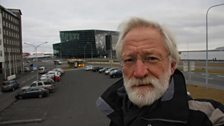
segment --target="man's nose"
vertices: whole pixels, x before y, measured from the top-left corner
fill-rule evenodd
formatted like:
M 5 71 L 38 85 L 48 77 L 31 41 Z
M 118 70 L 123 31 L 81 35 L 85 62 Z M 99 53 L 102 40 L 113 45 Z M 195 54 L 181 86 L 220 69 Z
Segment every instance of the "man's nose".
M 142 61 L 142 60 L 137 59 L 134 70 L 134 77 L 139 78 L 143 78 L 147 76 L 147 67 Z

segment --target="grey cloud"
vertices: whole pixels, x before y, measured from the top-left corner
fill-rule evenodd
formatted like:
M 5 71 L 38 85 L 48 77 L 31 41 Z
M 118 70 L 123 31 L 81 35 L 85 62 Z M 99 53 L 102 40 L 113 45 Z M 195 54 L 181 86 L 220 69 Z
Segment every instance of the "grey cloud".
M 37 44 L 46 41 L 50 42 L 48 44 L 41 46 L 40 50 L 53 52 L 51 43 L 52 44 L 60 41 L 59 35 L 59 31 L 68 30 L 91 29 L 95 29 L 116 30 L 120 22 L 129 17 L 138 16 L 158 21 L 171 29 L 175 35 L 180 49 L 186 49 L 186 47 L 190 49 L 204 49 L 205 37 L 205 14 L 208 7 L 223 2 L 223 0 L 218 0 L 214 1 L 208 0 L 190 0 L 186 1 L 174 0 L 170 1 L 164 0 L 157 1 L 149 0 L 99 0 L 84 1 L 80 0 L 8 0 L 0 0 L 2 5 L 8 8 L 16 8 L 21 9 L 22 13 L 23 29 L 23 42 L 30 42 Z M 208 48 L 214 48 L 221 45 L 220 41 L 224 41 L 223 34 L 224 16 L 223 14 L 224 6 L 212 9 L 209 13 L 209 35 L 211 43 Z M 29 51 L 33 48 L 24 45 L 24 51 Z

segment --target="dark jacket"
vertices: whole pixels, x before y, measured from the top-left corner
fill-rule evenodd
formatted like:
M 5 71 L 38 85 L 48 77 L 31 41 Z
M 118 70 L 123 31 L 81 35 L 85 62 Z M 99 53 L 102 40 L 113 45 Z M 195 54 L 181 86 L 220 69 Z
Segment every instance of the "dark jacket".
M 171 80 L 169 87 L 165 93 L 160 99 L 156 101 L 151 105 L 140 108 L 130 102 L 123 86 L 123 79 L 120 80 L 107 89 L 97 101 L 96 103 L 98 108 L 106 114 L 111 120 L 110 125 L 113 126 L 217 126 L 221 125 L 224 126 L 224 106 L 216 101 L 202 99 L 194 100 L 189 96 L 187 94 L 184 76 L 179 70 L 176 70 L 174 74 L 172 75 Z

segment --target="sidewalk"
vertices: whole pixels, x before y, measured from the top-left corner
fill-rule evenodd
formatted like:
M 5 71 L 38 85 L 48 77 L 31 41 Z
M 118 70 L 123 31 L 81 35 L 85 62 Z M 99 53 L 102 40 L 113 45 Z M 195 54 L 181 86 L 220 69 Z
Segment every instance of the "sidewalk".
M 19 91 L 17 90 L 13 92 L 3 92 L 5 93 L 0 92 L 0 113 L 5 109 L 15 102 L 16 100 L 14 96 L 15 96 L 15 94 Z M 26 72 L 28 73 L 23 73 L 16 75 L 16 79 L 18 82 L 19 84 L 20 82 L 20 86 L 24 86 L 26 83 L 27 82 L 34 78 L 36 74 L 35 73 L 37 72 Z M 2 79 L 1 82 L 3 81 Z

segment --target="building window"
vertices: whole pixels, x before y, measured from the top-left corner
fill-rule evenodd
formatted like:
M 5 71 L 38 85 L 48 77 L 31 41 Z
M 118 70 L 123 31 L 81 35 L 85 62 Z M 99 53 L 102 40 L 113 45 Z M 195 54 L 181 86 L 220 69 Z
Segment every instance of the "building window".
M 0 55 L 2 58 L 2 50 L 0 50 Z

